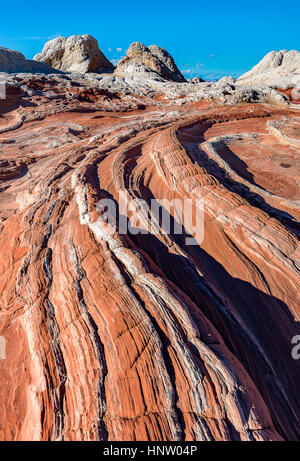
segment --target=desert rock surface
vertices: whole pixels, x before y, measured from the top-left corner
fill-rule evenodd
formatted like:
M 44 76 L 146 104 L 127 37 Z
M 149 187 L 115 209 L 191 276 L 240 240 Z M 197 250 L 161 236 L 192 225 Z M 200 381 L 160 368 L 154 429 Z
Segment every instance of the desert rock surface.
M 0 359 L 0 440 L 299 440 L 299 362 L 291 357 L 291 339 L 299 333 L 299 175 L 300 111 L 290 96 L 269 87 L 249 87 L 225 78 L 224 82 L 174 83 L 148 79 L 113 75 L 92 76 L 7 74 L 6 100 L 0 100 L 0 333 L 6 344 L 6 359 Z M 152 213 L 152 200 L 177 200 L 178 207 L 186 200 L 204 200 L 204 237 L 187 246 L 191 225 L 181 234 L 165 231 L 163 221 Z M 131 200 L 142 199 L 146 205 L 140 218 L 148 233 L 137 233 L 134 225 L 129 233 L 122 233 L 119 220 L 114 231 L 103 218 L 99 200 L 111 200 L 119 210 L 121 191 Z M 141 51 L 156 58 L 171 70 L 173 65 L 161 50 Z M 171 207 L 166 213 L 174 227 L 178 219 L 178 209 Z

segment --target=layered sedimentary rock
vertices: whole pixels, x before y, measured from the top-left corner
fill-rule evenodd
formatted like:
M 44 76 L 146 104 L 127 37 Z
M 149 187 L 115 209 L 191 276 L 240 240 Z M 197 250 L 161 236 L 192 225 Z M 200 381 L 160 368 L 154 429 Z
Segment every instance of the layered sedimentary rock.
M 82 73 L 84 74 L 90 72 L 96 73 L 107 72 L 112 72 L 114 68 L 113 64 L 108 60 L 99 48 L 97 40 L 90 35 L 86 34 L 84 35 L 74 35 L 67 38 L 65 37 L 58 37 L 46 43 L 41 53 L 37 54 L 34 58 L 34 60 L 44 62 L 53 67 L 62 71 L 78 73 Z
M 6 359 L 0 359 L 0 440 L 299 440 L 299 363 L 291 354 L 293 337 L 299 333 L 299 260 L 297 219 L 299 215 L 299 111 L 283 99 L 284 105 L 266 104 L 268 91 L 255 93 L 257 104 L 241 103 L 247 93 L 229 84 L 181 84 L 179 89 L 167 83 L 155 89 L 141 85 L 134 93 L 132 84 L 114 78 L 76 80 L 66 76 L 8 77 L 7 98 L 0 101 L 0 246 L 0 334 L 5 341 Z M 194 204 L 204 199 L 204 236 L 196 234 L 194 245 L 187 245 L 186 239 L 193 237 L 191 223 L 184 222 L 183 234 L 173 230 L 180 222 L 180 206 L 187 198 Z M 133 208 L 143 201 L 139 222 L 147 233 L 137 232 L 137 221 L 124 233 L 126 216 L 120 193 L 124 193 Z M 161 199 L 171 227 L 167 230 L 162 216 L 154 214 L 151 204 Z M 105 220 L 105 205 L 113 203 L 119 214 L 114 226 Z M 168 200 L 176 204 L 168 209 Z
M 271 51 L 256 65 L 249 71 L 239 77 L 238 81 L 248 83 L 262 83 L 285 89 L 292 87 L 296 87 L 300 88 L 300 52 L 295 50 L 289 51 L 285 50 L 279 51 Z
M 19 72 L 26 73 L 43 73 L 47 74 L 56 73 L 57 71 L 45 63 L 41 62 L 40 63 L 33 60 L 27 60 L 23 54 L 17 51 L 11 50 L 6 48 L 0 47 L 0 72 L 11 73 L 15 73 Z
M 185 79 L 177 67 L 171 55 L 164 49 L 155 45 L 147 47 L 143 44 L 139 42 L 133 42 L 130 46 L 125 57 L 121 59 L 116 69 L 115 74 L 120 76 L 149 77 L 156 78 L 158 76 L 166 80 L 177 82 L 185 82 Z

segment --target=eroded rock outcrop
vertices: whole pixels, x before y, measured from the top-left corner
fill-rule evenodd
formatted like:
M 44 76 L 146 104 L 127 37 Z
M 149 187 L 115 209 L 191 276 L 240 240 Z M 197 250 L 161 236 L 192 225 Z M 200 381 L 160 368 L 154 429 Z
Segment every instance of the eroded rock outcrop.
M 0 308 L 0 336 L 5 342 L 5 358 L 0 357 L 0 440 L 299 440 L 299 395 L 298 394 L 299 362 L 291 357 L 292 338 L 299 333 L 299 255 L 297 219 L 299 215 L 298 152 L 300 116 L 297 109 L 260 103 L 232 105 L 202 98 L 206 94 L 221 96 L 223 90 L 234 95 L 236 91 L 230 84 L 174 84 L 136 87 L 115 77 L 32 76 L 14 75 L 7 78 L 7 98 L 0 101 Z M 165 230 L 165 224 L 151 209 L 151 200 L 204 201 L 204 238 L 196 237 L 195 245 L 187 245 L 189 225 L 182 234 Z M 130 199 L 143 199 L 145 205 L 140 222 L 149 233 L 121 232 L 119 220 L 114 230 L 105 222 L 99 202 L 102 198 L 120 206 L 120 190 Z M 180 219 L 179 206 L 166 211 L 172 226 Z
M 114 68 L 113 64 L 108 60 L 99 48 L 97 40 L 90 35 L 86 34 L 84 35 L 76 35 L 68 37 L 58 37 L 46 43 L 41 53 L 37 54 L 34 58 L 34 60 L 44 62 L 57 69 L 67 72 L 81 73 L 83 74 L 91 72 L 95 73 L 112 72 Z
M 195 77 L 191 79 L 186 80 L 190 83 L 195 84 L 206 82 L 205 81 L 205 80 L 200 77 Z
M 224 84 L 229 84 L 234 85 L 236 81 L 232 76 L 225 76 L 218 80 L 218 83 L 222 84 L 226 83 Z
M 17 51 L 11 50 L 6 48 L 0 47 L 0 72 L 11 73 L 43 73 L 47 74 L 56 73 L 57 71 L 47 64 L 42 62 L 38 62 L 33 60 L 27 60 L 23 54 Z
M 241 76 L 238 80 L 240 82 L 249 84 L 258 83 L 262 83 L 285 89 L 297 86 L 300 87 L 300 52 L 295 50 L 289 51 L 285 50 L 279 51 L 271 51 L 256 65 L 252 69 Z
M 118 63 L 115 73 L 117 75 L 123 76 L 146 77 L 152 76 L 150 77 L 154 78 L 158 76 L 166 80 L 177 82 L 185 82 L 185 79 L 177 67 L 171 55 L 164 49 L 155 45 L 147 47 L 141 43 L 137 42 L 133 42 L 130 46 L 125 57 Z

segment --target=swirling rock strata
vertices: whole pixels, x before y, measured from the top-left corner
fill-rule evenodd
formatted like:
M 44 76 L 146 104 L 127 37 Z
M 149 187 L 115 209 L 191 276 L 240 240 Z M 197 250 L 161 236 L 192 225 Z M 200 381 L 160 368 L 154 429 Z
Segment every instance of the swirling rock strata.
M 58 78 L 20 77 L 18 85 L 11 86 L 6 100 L 1 102 L 0 137 L 1 162 L 0 167 L 0 332 L 6 343 L 6 358 L 0 361 L 0 439 L 5 440 L 293 440 L 299 439 L 299 364 L 291 356 L 291 338 L 299 332 L 299 259 L 296 220 L 299 213 L 299 189 L 297 185 L 297 153 L 299 137 L 299 112 L 295 109 L 264 104 L 243 104 L 231 106 L 212 101 L 181 103 L 182 98 L 165 99 L 159 92 L 154 96 L 118 93 Z M 160 220 L 156 221 L 155 232 L 122 234 L 118 224 L 115 232 L 100 218 L 99 199 L 112 199 L 118 208 L 120 191 L 126 192 L 131 199 L 143 199 L 146 204 L 145 223 L 152 219 L 151 199 L 204 199 L 204 239 L 191 246 L 185 244 L 185 235 L 166 233 Z M 177 213 L 170 209 L 171 221 L 176 222 Z

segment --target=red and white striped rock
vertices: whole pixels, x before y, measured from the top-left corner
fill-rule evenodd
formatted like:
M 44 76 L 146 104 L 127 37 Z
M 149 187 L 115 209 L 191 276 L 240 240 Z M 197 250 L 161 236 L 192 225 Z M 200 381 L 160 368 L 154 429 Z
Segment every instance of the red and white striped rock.
M 6 358 L 0 360 L 0 440 L 295 440 L 299 438 L 298 362 L 291 357 L 291 338 L 299 332 L 299 262 L 296 221 L 299 211 L 299 189 L 297 185 L 297 144 L 299 140 L 299 112 L 293 108 L 256 104 L 229 106 L 206 102 L 181 105 L 156 97 L 122 95 L 88 88 L 59 86 L 56 80 L 44 82 L 37 76 L 21 83 L 34 94 L 11 88 L 6 100 L 0 102 L 0 246 L 0 333 L 6 341 Z M 120 189 L 131 198 L 144 199 L 149 207 L 151 199 L 205 199 L 204 241 L 188 247 L 183 236 L 164 233 L 159 221 L 157 234 L 121 235 L 118 229 L 113 235 L 98 218 L 97 203 L 101 198 L 112 198 L 118 206 Z

